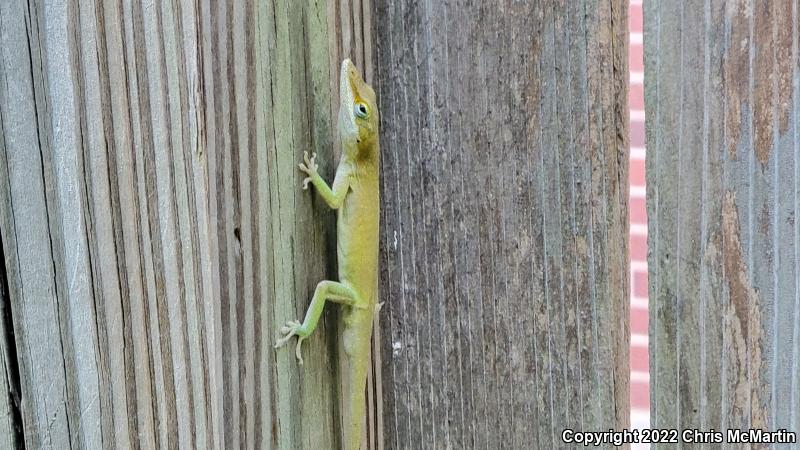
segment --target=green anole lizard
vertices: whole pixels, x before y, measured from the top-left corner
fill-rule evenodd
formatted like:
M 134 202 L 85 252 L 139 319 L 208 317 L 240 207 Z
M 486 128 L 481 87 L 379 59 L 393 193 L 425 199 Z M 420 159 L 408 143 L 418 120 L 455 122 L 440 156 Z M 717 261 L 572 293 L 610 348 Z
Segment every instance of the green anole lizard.
M 376 96 L 372 88 L 365 83 L 350 60 L 346 58 L 341 65 L 340 78 L 340 105 L 338 129 L 342 145 L 342 155 L 332 188 L 318 174 L 314 153 L 310 159 L 304 151 L 304 162 L 298 166 L 307 176 L 303 181 L 303 190 L 311 183 L 330 208 L 337 210 L 337 245 L 339 281 L 321 281 L 317 286 L 303 322 L 289 321 L 280 331 L 284 336 L 277 341 L 276 348 L 281 346 L 297 335 L 296 356 L 302 365 L 301 342 L 315 330 L 327 299 L 340 304 L 344 307 L 342 326 L 339 331 L 344 354 L 342 393 L 344 448 L 348 450 L 358 450 L 360 446 L 365 403 L 365 387 L 370 354 L 370 343 L 373 318 L 381 306 L 377 303 L 379 225 L 379 126 Z

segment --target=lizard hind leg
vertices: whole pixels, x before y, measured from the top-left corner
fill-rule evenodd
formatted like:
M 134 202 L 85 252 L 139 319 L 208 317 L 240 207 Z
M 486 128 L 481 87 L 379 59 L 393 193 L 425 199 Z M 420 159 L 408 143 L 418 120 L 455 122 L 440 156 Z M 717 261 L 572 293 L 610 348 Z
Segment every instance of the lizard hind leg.
M 353 306 L 360 303 L 360 298 L 354 289 L 347 285 L 339 282 L 325 280 L 318 283 L 302 324 L 296 320 L 287 322 L 280 330 L 282 336 L 276 341 L 275 348 L 285 345 L 292 337 L 297 336 L 298 340 L 295 351 L 296 357 L 301 365 L 303 362 L 301 351 L 301 343 L 306 338 L 316 329 L 326 301 L 329 300 L 346 305 Z
M 279 330 L 284 336 L 276 341 L 275 348 L 278 348 L 286 344 L 293 336 L 297 336 L 298 338 L 296 345 L 295 352 L 296 357 L 302 366 L 303 362 L 301 351 L 301 345 L 303 340 L 307 337 L 299 333 L 302 326 L 299 321 L 289 321 Z

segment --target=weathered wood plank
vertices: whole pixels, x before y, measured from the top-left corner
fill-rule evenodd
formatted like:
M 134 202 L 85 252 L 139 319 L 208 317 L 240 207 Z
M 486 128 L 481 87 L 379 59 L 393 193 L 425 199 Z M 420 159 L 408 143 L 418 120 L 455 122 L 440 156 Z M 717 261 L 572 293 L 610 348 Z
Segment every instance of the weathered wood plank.
M 382 112 L 383 217 L 381 250 L 384 260 L 381 291 L 386 304 L 383 315 L 384 435 L 388 448 L 491 448 L 499 444 L 512 448 L 562 447 L 561 430 L 568 425 L 589 429 L 621 428 L 628 424 L 627 107 L 627 8 L 625 2 L 445 2 L 375 1 L 373 11 L 376 81 Z
M 39 256 L 58 253 L 50 234 L 57 222 L 49 220 L 48 205 L 53 205 L 53 216 L 57 216 L 55 193 L 52 187 L 52 127 L 46 114 L 36 114 L 45 108 L 44 96 L 47 86 L 42 79 L 45 64 L 42 53 L 45 44 L 39 45 L 39 37 L 43 32 L 42 11 L 25 9 L 20 3 L 2 5 L 4 80 L 1 105 L 4 138 L 3 155 L 5 174 L 3 212 L 3 227 L 5 264 L 12 311 L 16 311 L 13 324 L 17 346 L 21 351 L 18 360 L 23 401 L 31 407 L 22 408 L 25 444 L 42 448 L 57 448 L 59 443 L 70 441 L 66 372 L 61 333 L 55 263 L 52 258 L 46 259 Z M 13 233 L 17 226 L 25 226 L 26 233 Z M 29 38 L 38 44 L 34 47 L 29 45 Z M 47 170 L 43 170 L 43 160 L 48 161 Z
M 798 149 L 796 109 L 798 96 L 797 3 L 788 0 L 772 2 L 706 0 L 686 3 L 649 2 L 645 4 L 645 98 L 646 102 L 650 288 L 651 308 L 652 425 L 661 428 L 726 428 L 798 429 L 798 331 L 800 324 L 798 300 L 798 226 L 795 216 L 798 209 Z
M 292 352 L 272 349 L 280 325 L 304 313 L 316 282 L 334 274 L 333 214 L 301 187 L 296 165 L 304 150 L 317 151 L 324 176 L 333 177 L 336 141 L 332 104 L 340 53 L 332 52 L 327 21 L 328 4 L 317 0 L 254 2 L 171 1 L 150 3 L 81 1 L 5 2 L 0 7 L 2 54 L 0 113 L 3 135 L 0 147 L 0 231 L 4 254 L 2 346 L 3 389 L 0 395 L 0 447 L 25 444 L 28 448 L 333 448 L 339 443 L 336 313 L 328 313 L 319 330 L 304 346 L 307 364 L 299 368 Z M 369 3 L 361 0 L 342 12 L 359 15 L 357 33 L 348 25 L 350 45 L 358 45 L 361 63 L 372 60 L 367 35 Z M 372 376 L 370 448 L 380 448 L 379 376 Z

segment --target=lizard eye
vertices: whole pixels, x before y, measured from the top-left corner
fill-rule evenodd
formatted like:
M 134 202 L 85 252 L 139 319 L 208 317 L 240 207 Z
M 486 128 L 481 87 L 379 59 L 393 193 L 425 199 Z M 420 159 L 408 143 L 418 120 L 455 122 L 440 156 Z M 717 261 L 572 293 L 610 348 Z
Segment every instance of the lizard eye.
M 362 103 L 356 103 L 354 107 L 354 114 L 357 116 L 361 118 L 367 118 L 368 116 L 368 109 L 366 105 Z

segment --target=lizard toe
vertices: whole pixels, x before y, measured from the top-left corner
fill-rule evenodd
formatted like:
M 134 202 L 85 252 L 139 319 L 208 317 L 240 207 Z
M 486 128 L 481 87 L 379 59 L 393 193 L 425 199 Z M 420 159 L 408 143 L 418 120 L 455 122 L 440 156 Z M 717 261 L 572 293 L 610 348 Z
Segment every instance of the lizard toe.
M 303 365 L 303 360 L 301 352 L 301 347 L 302 341 L 306 338 L 298 335 L 298 339 L 296 344 L 295 353 L 299 365 Z

